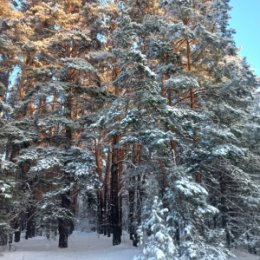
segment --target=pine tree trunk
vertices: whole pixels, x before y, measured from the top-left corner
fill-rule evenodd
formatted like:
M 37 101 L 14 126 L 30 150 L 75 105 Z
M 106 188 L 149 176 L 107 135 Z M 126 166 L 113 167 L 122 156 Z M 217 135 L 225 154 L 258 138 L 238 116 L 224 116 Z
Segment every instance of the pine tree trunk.
M 136 212 L 137 210 L 136 218 L 137 224 L 135 232 L 135 236 L 133 242 L 133 246 L 138 246 L 140 240 L 139 236 L 137 232 L 138 227 L 141 225 L 142 209 L 143 191 L 143 187 L 144 183 L 143 182 L 142 177 L 140 174 L 138 177 L 138 183 L 137 200 L 137 207 Z
M 8 235 L 4 235 L 4 237 L 2 234 L 0 242 L 0 246 L 4 246 L 7 245 L 8 241 Z
M 231 236 L 230 232 L 227 227 L 227 217 L 228 211 L 226 203 L 226 182 L 225 177 L 223 173 L 222 174 L 221 172 L 219 181 L 220 187 L 220 195 L 221 193 L 220 202 L 221 222 L 221 225 L 224 230 L 225 228 L 226 234 L 226 239 L 227 247 L 230 248 L 231 244 Z
M 111 234 L 110 227 L 110 190 L 111 176 L 110 172 L 111 168 L 111 153 L 110 148 L 108 151 L 106 167 L 105 181 L 104 186 L 105 184 L 104 191 L 104 235 L 107 235 L 109 238 Z
M 65 224 L 64 220 L 59 220 L 59 224 L 58 228 L 59 234 L 59 247 L 62 248 L 67 248 L 68 246 L 68 240 L 69 232 L 67 227 L 66 226 L 66 222 Z
M 61 248 L 67 248 L 68 246 L 68 236 L 72 233 L 73 229 L 73 224 L 71 220 L 63 217 L 58 219 L 59 242 L 58 246 Z M 61 195 L 61 207 L 66 209 L 69 210 L 71 209 L 71 201 L 70 194 L 71 192 L 72 191 L 68 190 L 62 194 Z M 66 149 L 70 149 L 72 140 L 73 134 L 73 132 L 70 126 L 66 126 L 66 141 L 67 141 L 66 145 Z M 66 118 L 71 119 L 72 119 L 72 98 L 71 94 L 67 97 L 67 101 L 66 103 L 67 105 Z M 65 182 L 67 186 L 69 186 L 71 181 L 70 180 L 68 176 L 67 175 Z
M 26 231 L 25 238 L 26 239 L 31 238 L 35 236 L 35 229 L 34 214 L 35 212 L 33 207 L 30 207 L 28 210 Z
M 20 242 L 21 233 L 20 229 L 19 231 L 15 231 L 15 232 L 14 236 L 15 234 L 14 238 L 15 243 L 16 242 Z
M 188 39 L 186 39 L 187 54 L 187 68 L 189 72 L 191 69 L 191 53 L 190 44 Z
M 69 234 L 71 234 L 73 229 L 73 225 L 71 221 L 72 220 L 61 218 L 58 221 L 59 240 L 59 247 L 62 248 L 67 248 L 68 246 L 68 238 Z M 70 192 L 67 192 L 61 195 L 61 205 L 63 208 L 70 209 L 71 203 L 71 201 L 69 197 Z
M 103 217 L 104 204 L 103 191 L 103 187 L 97 192 L 98 206 L 98 217 L 97 230 L 98 234 L 102 234 L 104 232 L 103 229 Z M 99 177 L 99 181 L 102 183 L 103 182 L 102 173 L 102 166 L 103 156 L 102 158 L 103 152 L 103 148 L 99 141 L 95 141 L 95 155 L 97 171 Z
M 226 212 L 226 203 L 225 192 L 226 194 L 225 189 L 226 191 L 225 185 L 226 187 L 224 180 L 224 176 L 221 172 L 220 179 L 220 185 L 221 199 L 220 197 L 221 202 L 221 206 L 222 218 L 221 217 L 222 221 L 221 220 L 222 224 L 222 228 L 226 228 L 227 223 Z
M 19 216 L 16 218 L 10 223 L 12 228 L 15 230 L 14 235 L 14 240 L 15 242 L 19 242 L 20 240 L 20 233 L 21 235 L 20 228 L 20 218 Z
M 168 102 L 169 106 L 172 106 L 172 89 L 168 89 L 167 93 L 168 95 Z
M 103 234 L 104 231 L 103 228 L 103 201 L 102 191 L 98 191 L 97 200 L 98 198 L 98 219 L 97 230 L 98 234 Z
M 137 177 L 133 177 L 130 179 L 129 198 L 129 228 L 130 238 L 133 242 L 133 246 L 138 246 L 139 240 L 139 238 L 137 232 L 138 225 L 142 224 L 141 223 L 141 218 L 142 196 L 142 190 L 141 177 L 140 175 Z M 133 145 L 133 156 L 132 160 L 134 165 L 139 165 L 141 162 L 141 157 L 142 145 L 141 145 L 137 143 Z
M 120 194 L 122 190 L 123 187 L 122 184 L 123 175 L 122 177 L 123 171 L 123 165 L 124 155 L 124 151 L 123 149 L 119 149 L 118 154 L 118 159 L 119 161 L 118 160 L 119 175 L 118 173 L 119 177 L 119 195 L 120 193 L 119 197 L 119 214 L 121 229 L 121 237 L 122 235 L 122 213 L 123 215 L 122 210 L 122 198 L 121 194 Z
M 134 240 L 135 229 L 134 224 L 134 219 L 135 201 L 135 196 L 134 181 L 135 183 L 134 178 L 131 178 L 130 183 L 131 187 L 130 187 L 128 192 L 129 194 L 129 231 L 130 239 L 133 240 Z
M 112 155 L 111 176 L 111 224 L 113 236 L 113 245 L 119 245 L 121 242 L 122 227 L 121 224 L 120 204 L 119 187 L 119 153 L 118 149 L 119 141 L 119 135 L 118 137 L 117 135 L 113 137 L 113 148 Z

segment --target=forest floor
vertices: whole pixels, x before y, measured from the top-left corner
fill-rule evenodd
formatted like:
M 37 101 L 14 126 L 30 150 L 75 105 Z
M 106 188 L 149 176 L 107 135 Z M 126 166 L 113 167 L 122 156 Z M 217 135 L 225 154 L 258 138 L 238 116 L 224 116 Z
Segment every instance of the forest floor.
M 132 260 L 134 256 L 140 253 L 140 249 L 132 247 L 131 243 L 125 234 L 123 237 L 121 245 L 112 247 L 111 238 L 108 238 L 101 235 L 99 236 L 95 233 L 89 233 L 76 231 L 69 239 L 69 248 L 65 249 L 60 249 L 57 247 L 58 241 L 53 239 L 49 240 L 43 237 L 38 237 L 31 239 L 22 241 L 14 244 L 13 251 L 0 251 L 0 260 Z M 260 260 L 260 257 L 248 254 L 240 251 L 236 251 L 237 257 L 231 259 L 236 260 Z
M 27 240 L 23 240 L 19 243 L 15 243 L 14 251 L 8 252 L 0 252 L 0 260 L 132 260 L 134 256 L 140 252 L 140 249 L 133 247 L 125 234 L 123 237 L 121 245 L 117 246 L 112 246 L 112 239 L 96 233 L 89 233 L 74 231 L 72 235 L 69 238 L 69 247 L 65 249 L 58 248 L 58 240 L 48 239 L 44 237 L 38 237 Z

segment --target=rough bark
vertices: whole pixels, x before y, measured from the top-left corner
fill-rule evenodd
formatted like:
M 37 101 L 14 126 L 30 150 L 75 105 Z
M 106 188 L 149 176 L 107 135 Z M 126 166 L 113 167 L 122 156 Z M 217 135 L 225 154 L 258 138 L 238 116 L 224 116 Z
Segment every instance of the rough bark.
M 113 245 L 118 245 L 121 243 L 122 225 L 120 210 L 120 205 L 119 184 L 120 183 L 119 176 L 119 147 L 118 149 L 119 141 L 119 136 L 117 135 L 113 137 L 112 163 L 111 168 L 111 215 L 110 213 L 111 219 L 111 224 L 113 236 Z
M 71 233 L 72 233 L 73 229 L 73 224 L 71 220 L 69 219 L 60 218 L 58 221 L 59 240 L 59 247 L 62 248 L 67 248 L 68 246 L 68 238 Z M 70 192 L 69 191 L 61 195 L 61 207 L 68 209 L 69 209 L 71 205 L 71 201 L 69 196 Z

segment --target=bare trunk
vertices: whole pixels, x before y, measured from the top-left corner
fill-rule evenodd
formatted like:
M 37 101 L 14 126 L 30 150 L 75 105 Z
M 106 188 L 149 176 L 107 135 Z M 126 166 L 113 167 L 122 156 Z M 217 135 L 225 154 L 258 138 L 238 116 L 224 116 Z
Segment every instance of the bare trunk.
M 111 152 L 109 148 L 107 156 L 106 170 L 104 188 L 104 235 L 107 235 L 109 238 L 110 236 L 111 231 L 110 224 L 110 190 L 111 176 L 110 172 L 111 168 Z
M 28 208 L 27 217 L 27 221 L 26 230 L 25 239 L 31 238 L 35 237 L 35 224 L 34 217 L 35 209 L 33 207 L 29 207 L 31 208 Z
M 98 215 L 97 232 L 100 234 L 104 233 L 103 232 L 103 220 L 104 202 L 104 196 L 103 187 L 97 192 L 98 206 Z M 96 140 L 95 143 L 95 155 L 97 171 L 99 177 L 99 181 L 102 183 L 103 183 L 102 176 L 102 168 L 103 152 L 103 148 L 99 141 Z
M 67 248 L 68 246 L 68 238 L 71 233 L 72 233 L 73 229 L 73 224 L 71 219 L 67 218 L 59 218 L 58 221 L 59 240 L 59 247 L 62 248 Z M 67 192 L 61 195 L 61 207 L 68 209 L 71 207 L 70 193 L 68 190 Z
M 121 242 L 122 226 L 120 207 L 120 203 L 119 186 L 120 182 L 119 177 L 120 173 L 119 172 L 119 147 L 118 149 L 119 141 L 119 136 L 117 135 L 113 137 L 112 163 L 111 168 L 111 223 L 113 235 L 113 245 L 119 245 Z
M 187 66 L 189 72 L 191 69 L 191 53 L 190 44 L 188 39 L 186 39 L 187 54 Z

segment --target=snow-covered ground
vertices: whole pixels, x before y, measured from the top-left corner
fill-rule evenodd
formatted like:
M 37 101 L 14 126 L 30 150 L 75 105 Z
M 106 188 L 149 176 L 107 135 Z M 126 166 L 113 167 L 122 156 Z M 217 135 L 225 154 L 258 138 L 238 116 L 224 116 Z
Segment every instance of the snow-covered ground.
M 232 252 L 237 256 L 234 258 L 229 259 L 231 260 L 260 260 L 260 256 L 258 256 L 246 253 L 246 252 L 235 250 L 237 251 Z
M 123 237 L 122 245 L 112 247 L 111 239 L 103 236 L 99 236 L 95 233 L 90 233 L 75 231 L 69 240 L 69 248 L 65 249 L 61 249 L 57 248 L 58 240 L 49 240 L 43 237 L 38 237 L 27 240 L 23 240 L 19 243 L 15 243 L 15 251 L 7 252 L 0 252 L 0 260 L 132 260 L 134 256 L 140 253 L 140 249 L 132 247 L 131 243 L 128 239 L 126 233 Z M 235 251 L 236 257 L 229 260 L 260 260 L 260 257 L 248 254 L 241 251 Z
M 31 239 L 22 241 L 18 243 L 15 243 L 16 251 L 10 252 L 0 252 L 0 260 L 132 260 L 134 256 L 140 252 L 140 249 L 134 248 L 131 244 L 126 235 L 123 235 L 122 244 L 118 246 L 112 246 L 112 242 L 111 238 L 108 238 L 101 235 L 99 236 L 95 233 L 88 233 L 76 231 L 69 239 L 69 248 L 65 249 L 61 249 L 57 247 L 59 241 L 55 240 L 49 240 L 43 237 L 38 237 Z

